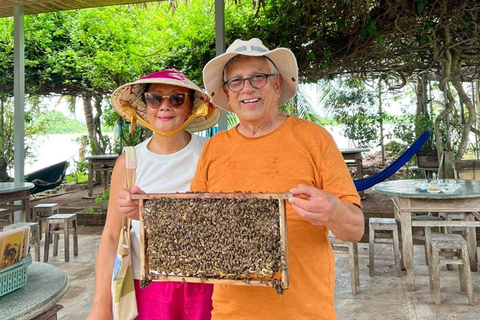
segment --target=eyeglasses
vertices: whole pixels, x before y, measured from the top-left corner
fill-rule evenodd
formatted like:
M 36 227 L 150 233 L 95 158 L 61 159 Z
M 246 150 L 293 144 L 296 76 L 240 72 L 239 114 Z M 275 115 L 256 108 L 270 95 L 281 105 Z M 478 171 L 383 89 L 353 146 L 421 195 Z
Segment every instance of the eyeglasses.
M 228 89 L 233 92 L 240 92 L 244 87 L 246 79 L 247 80 L 248 80 L 251 86 L 256 89 L 260 89 L 264 87 L 267 83 L 268 77 L 276 76 L 279 75 L 274 73 L 270 74 L 258 73 L 259 74 L 255 74 L 250 77 L 246 78 L 236 78 L 230 79 L 224 82 L 223 84 L 227 86 Z
M 152 93 L 151 93 L 145 92 L 147 93 L 144 93 L 145 100 L 148 106 L 155 109 L 160 107 L 163 101 L 163 99 L 167 99 L 168 98 L 170 105 L 174 108 L 178 108 L 182 107 L 185 102 L 186 98 L 186 94 L 175 94 L 168 96 L 164 96 Z

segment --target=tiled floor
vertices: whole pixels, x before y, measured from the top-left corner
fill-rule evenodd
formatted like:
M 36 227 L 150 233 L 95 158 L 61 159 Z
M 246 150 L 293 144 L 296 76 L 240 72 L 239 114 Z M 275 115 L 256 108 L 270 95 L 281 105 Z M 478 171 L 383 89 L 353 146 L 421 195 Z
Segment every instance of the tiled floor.
M 407 292 L 405 288 L 404 277 L 396 277 L 393 262 L 393 253 L 389 245 L 376 245 L 375 266 L 375 276 L 369 277 L 368 260 L 368 244 L 359 243 L 360 271 L 360 285 L 356 296 L 351 295 L 348 259 L 337 258 L 336 271 L 337 275 L 336 284 L 336 306 L 338 319 L 409 319 L 480 319 L 480 272 L 472 273 L 476 306 L 469 306 L 467 297 L 460 293 L 458 270 L 447 271 L 445 267 L 441 269 L 441 282 L 442 304 L 438 306 L 434 304 L 429 293 L 428 270 L 425 264 L 423 246 L 415 246 L 415 270 L 416 292 Z M 79 253 L 77 257 L 70 256 L 70 262 L 64 264 L 63 259 L 62 243 L 60 243 L 60 251 L 57 257 L 49 257 L 49 263 L 57 266 L 68 274 L 70 281 L 70 286 L 65 296 L 60 302 L 64 307 L 59 313 L 59 319 L 85 319 L 90 311 L 94 288 L 94 270 L 96 247 L 101 236 L 82 235 L 79 239 Z

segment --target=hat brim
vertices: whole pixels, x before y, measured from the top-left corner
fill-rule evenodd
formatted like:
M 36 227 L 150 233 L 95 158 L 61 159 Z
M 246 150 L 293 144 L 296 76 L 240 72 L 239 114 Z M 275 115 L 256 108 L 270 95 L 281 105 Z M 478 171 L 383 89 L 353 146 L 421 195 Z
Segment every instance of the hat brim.
M 179 86 L 194 90 L 195 91 L 192 112 L 195 112 L 198 106 L 206 102 L 211 101 L 210 97 L 192 82 L 187 79 L 181 81 L 174 79 L 143 78 L 141 79 L 121 86 L 114 91 L 111 98 L 112 105 L 116 111 L 123 119 L 127 117 L 121 105 L 126 103 L 132 107 L 137 115 L 147 119 L 146 105 L 141 96 L 143 94 L 146 85 L 156 83 Z M 208 117 L 199 117 L 193 120 L 185 129 L 186 131 L 195 132 L 206 130 L 214 126 L 219 122 L 221 115 L 221 111 L 216 106 L 212 105 L 213 111 Z
M 242 53 L 240 52 L 227 52 L 214 58 L 207 63 L 203 70 L 204 87 L 214 103 L 224 110 L 232 112 L 232 110 L 228 104 L 228 99 L 222 88 L 223 86 L 223 73 L 225 65 L 234 57 L 238 55 L 253 56 L 266 56 L 274 63 L 283 79 L 282 91 L 278 102 L 278 106 L 282 105 L 289 101 L 297 93 L 298 71 L 297 62 L 295 56 L 289 49 L 283 48 L 279 48 L 266 52 L 250 51 Z

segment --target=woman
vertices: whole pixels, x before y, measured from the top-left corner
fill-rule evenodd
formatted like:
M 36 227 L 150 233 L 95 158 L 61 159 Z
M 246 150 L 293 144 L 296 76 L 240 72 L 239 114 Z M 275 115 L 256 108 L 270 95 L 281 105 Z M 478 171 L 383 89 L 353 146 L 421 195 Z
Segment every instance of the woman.
M 138 201 L 130 201 L 129 194 L 134 193 L 184 192 L 189 190 L 191 180 L 195 171 L 197 162 L 206 139 L 190 132 L 205 130 L 215 125 L 220 120 L 220 111 L 209 102 L 209 97 L 197 86 L 178 71 L 171 69 L 154 73 L 131 83 L 119 87 L 112 95 L 112 105 L 120 115 L 130 121 L 133 129 L 137 121 L 154 132 L 153 136 L 135 147 L 137 165 L 135 187 L 130 190 L 124 188 L 126 177 L 126 157 L 123 153 L 118 159 L 113 170 L 110 197 L 120 201 L 110 201 L 97 257 L 95 289 L 92 309 L 89 319 L 112 319 L 110 287 L 115 256 L 122 220 L 122 213 L 128 215 L 130 208 L 138 220 Z M 135 319 L 210 319 L 212 285 L 188 283 L 154 282 L 144 289 L 139 288 L 140 268 L 139 221 L 132 220 L 132 264 L 135 281 L 135 291 L 139 316 Z

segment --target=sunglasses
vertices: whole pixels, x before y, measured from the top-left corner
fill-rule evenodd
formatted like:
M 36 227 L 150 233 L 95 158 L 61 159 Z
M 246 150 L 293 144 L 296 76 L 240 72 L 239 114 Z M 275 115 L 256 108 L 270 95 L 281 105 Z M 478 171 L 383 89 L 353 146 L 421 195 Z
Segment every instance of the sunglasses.
M 154 109 L 159 108 L 163 101 L 163 100 L 168 98 L 170 105 L 174 108 L 178 108 L 182 107 L 186 100 L 187 95 L 182 93 L 180 94 L 175 94 L 168 96 L 164 96 L 157 94 L 145 92 L 144 95 L 146 103 L 149 107 L 154 108 Z

